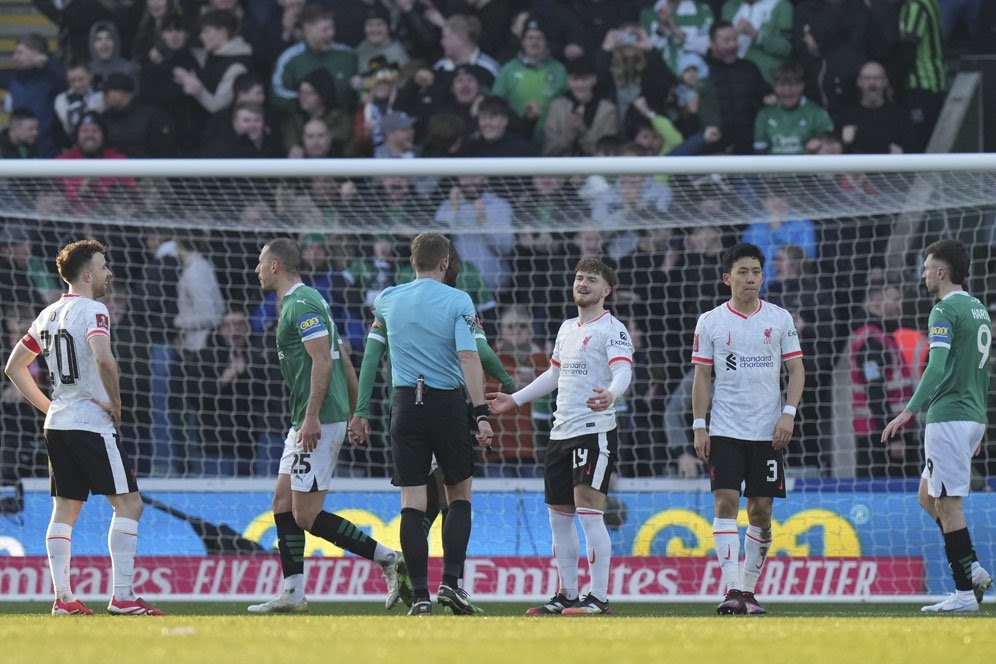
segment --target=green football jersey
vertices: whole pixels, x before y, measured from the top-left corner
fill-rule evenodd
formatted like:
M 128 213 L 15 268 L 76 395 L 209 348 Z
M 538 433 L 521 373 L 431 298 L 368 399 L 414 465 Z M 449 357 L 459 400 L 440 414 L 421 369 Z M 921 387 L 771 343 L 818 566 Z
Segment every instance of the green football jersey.
M 346 421 L 349 415 L 349 404 L 345 370 L 340 351 L 340 336 L 332 320 L 329 305 L 317 290 L 299 283 L 284 295 L 276 330 L 276 339 L 280 368 L 290 392 L 290 407 L 292 427 L 297 431 L 301 427 L 310 396 L 312 361 L 305 347 L 305 341 L 318 338 L 327 338 L 332 353 L 332 367 L 329 391 L 324 400 L 319 416 L 321 424 L 326 424 Z
M 927 423 L 959 421 L 987 422 L 986 402 L 990 378 L 988 364 L 992 338 L 991 320 L 986 307 L 980 300 L 961 291 L 950 294 L 934 306 L 929 317 L 929 342 L 931 348 L 949 348 L 943 379 L 928 399 Z
M 823 133 L 833 132 L 834 128 L 832 120 L 826 110 L 817 104 L 803 98 L 795 109 L 786 109 L 776 105 L 764 108 L 755 116 L 754 145 L 755 152 L 776 155 L 804 155 L 807 142 Z

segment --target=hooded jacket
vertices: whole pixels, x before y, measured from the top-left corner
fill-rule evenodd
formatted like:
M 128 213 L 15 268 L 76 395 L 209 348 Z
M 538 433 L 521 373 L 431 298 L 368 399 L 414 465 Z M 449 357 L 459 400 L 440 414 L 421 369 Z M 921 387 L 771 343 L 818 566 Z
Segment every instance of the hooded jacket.
M 122 44 L 120 32 L 115 24 L 110 21 L 98 21 L 92 25 L 89 34 L 89 46 L 91 69 L 93 76 L 93 85 L 94 89 L 100 89 L 104 81 L 113 73 L 121 73 L 130 77 L 136 83 L 136 92 L 139 79 L 139 66 L 121 56 L 121 48 Z M 93 46 L 96 34 L 102 31 L 108 31 L 114 42 L 114 50 L 112 56 L 105 60 L 98 58 Z

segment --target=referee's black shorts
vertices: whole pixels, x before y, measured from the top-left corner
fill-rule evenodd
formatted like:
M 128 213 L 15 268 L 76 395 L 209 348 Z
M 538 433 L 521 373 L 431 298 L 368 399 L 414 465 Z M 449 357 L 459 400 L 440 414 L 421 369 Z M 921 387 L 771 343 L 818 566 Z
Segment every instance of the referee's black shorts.
M 444 475 L 445 485 L 454 485 L 472 476 L 475 464 L 474 449 L 470 436 L 470 415 L 463 389 L 443 390 L 425 388 L 422 406 L 415 405 L 415 388 L 399 387 L 394 390 L 391 421 L 391 443 L 395 472 L 394 482 L 399 486 L 419 486 L 427 484 L 433 453 Z
M 50 490 L 52 496 L 81 501 L 86 501 L 90 493 L 97 495 L 115 495 L 136 492 L 138 488 L 129 459 L 116 432 L 99 433 L 79 430 L 59 430 L 45 429 L 45 436 L 51 471 Z

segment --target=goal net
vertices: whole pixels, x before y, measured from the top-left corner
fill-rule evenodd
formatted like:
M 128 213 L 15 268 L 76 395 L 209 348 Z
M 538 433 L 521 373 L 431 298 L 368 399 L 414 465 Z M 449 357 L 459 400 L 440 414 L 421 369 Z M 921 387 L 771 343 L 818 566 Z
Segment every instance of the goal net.
M 723 249 L 743 240 L 757 243 L 767 255 L 763 298 L 792 312 L 804 350 L 807 384 L 786 462 L 789 499 L 776 502 L 773 549 L 758 592 L 778 598 L 847 600 L 940 594 L 950 585 L 941 536 L 917 505 L 924 423 L 915 421 L 888 447 L 877 442 L 883 420 L 903 405 L 926 360 L 924 325 L 933 300 L 921 284 L 922 247 L 939 238 L 957 237 L 973 251 L 969 292 L 996 306 L 996 160 L 976 154 L 920 157 L 710 158 L 639 158 L 508 160 L 46 162 L 0 163 L 0 296 L 7 355 L 41 308 L 60 295 L 54 257 L 67 242 L 90 237 L 107 243 L 114 279 L 106 297 L 126 414 L 120 432 L 148 503 L 140 548 L 149 595 L 256 597 L 279 581 L 269 497 L 289 420 L 274 347 L 275 297 L 261 292 L 254 271 L 261 245 L 277 236 L 294 237 L 303 250 L 302 278 L 325 295 L 359 369 L 374 299 L 383 288 L 415 278 L 407 259 L 413 234 L 432 229 L 451 236 L 463 262 L 456 286 L 470 293 L 513 390 L 545 371 L 559 323 L 576 314 L 570 292 L 574 266 L 582 256 L 599 256 L 616 269 L 618 284 L 606 305 L 631 331 L 635 347 L 634 384 L 618 402 L 619 458 L 609 513 L 616 560 L 610 592 L 621 599 L 712 598 L 721 586 L 711 539 L 712 499 L 690 452 L 690 345 L 697 316 L 729 297 L 719 269 Z M 468 583 L 477 595 L 514 598 L 551 595 L 550 541 L 540 479 L 554 404 L 543 399 L 497 421 L 494 448 L 480 457 Z M 0 449 L 0 553 L 14 554 L 0 565 L 0 596 L 15 595 L 13 584 L 45 596 L 44 530 L 49 514 L 42 418 L 4 382 Z M 380 371 L 371 400 L 372 441 L 363 449 L 344 445 L 328 505 L 388 544 L 397 545 L 398 494 L 393 490 L 384 373 Z M 316 595 L 365 597 L 378 587 L 378 575 L 325 542 L 308 539 Z M 988 434 L 972 467 L 974 495 L 965 503 L 981 561 L 996 564 L 988 523 L 996 521 L 991 474 L 995 463 Z M 103 501 L 91 501 L 78 524 L 74 555 L 104 556 L 108 513 Z M 44 390 L 49 369 L 39 360 L 32 373 Z M 235 578 L 244 553 L 258 561 Z M 334 571 L 329 562 L 351 561 L 351 571 Z M 436 524 L 431 553 L 441 554 Z

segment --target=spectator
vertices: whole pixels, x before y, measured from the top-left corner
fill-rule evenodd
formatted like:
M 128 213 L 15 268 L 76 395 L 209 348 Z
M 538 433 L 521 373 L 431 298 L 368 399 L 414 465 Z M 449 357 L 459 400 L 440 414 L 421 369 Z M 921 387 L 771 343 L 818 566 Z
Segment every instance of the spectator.
M 56 153 L 53 130 L 55 126 L 54 98 L 66 85 L 65 72 L 57 57 L 49 55 L 47 41 L 41 35 L 30 33 L 18 39 L 13 54 L 14 69 L 0 69 L 0 87 L 8 91 L 6 102 L 12 108 L 24 109 L 33 112 L 38 120 L 38 137 L 37 144 L 38 156 L 45 158 L 51 157 Z
M 107 129 L 103 119 L 98 113 L 89 110 L 81 118 L 76 130 L 72 147 L 58 156 L 57 159 L 125 159 L 126 156 L 106 146 Z M 63 182 L 66 201 L 78 210 L 83 210 L 101 201 L 111 185 L 119 183 L 134 187 L 136 182 L 131 178 L 65 178 Z
M 433 65 L 434 86 L 439 92 L 449 89 L 453 73 L 460 64 L 478 65 L 487 72 L 485 87 L 491 88 L 499 72 L 500 65 L 495 59 L 481 50 L 478 45 L 482 27 L 480 20 L 473 16 L 456 14 L 447 18 L 442 28 L 441 44 L 444 56 Z
M 116 24 L 112 21 L 98 21 L 90 27 L 89 40 L 90 50 L 89 54 L 91 71 L 93 75 L 93 83 L 98 89 L 103 90 L 104 83 L 109 76 L 114 73 L 121 73 L 130 77 L 137 83 L 139 76 L 139 67 L 122 55 L 122 46 L 121 35 Z
M 0 235 L 0 294 L 4 303 L 28 304 L 35 309 L 39 309 L 57 300 L 62 295 L 58 279 L 50 273 L 42 259 L 36 255 L 36 244 L 26 230 L 20 226 L 8 222 Z
M 618 112 L 619 130 L 624 131 L 627 114 L 633 101 L 652 87 L 663 87 L 665 96 L 673 85 L 673 77 L 662 59 L 653 54 L 653 47 L 644 29 L 636 24 L 627 24 L 618 29 L 610 30 L 606 33 L 596 60 L 597 64 L 599 84 L 605 89 L 607 98 L 615 103 Z
M 473 263 L 481 271 L 488 286 L 492 291 L 501 292 L 510 278 L 507 260 L 516 242 L 512 224 L 512 209 L 509 201 L 491 191 L 484 176 L 461 176 L 451 188 L 448 197 L 438 208 L 435 215 L 435 221 L 446 226 L 452 234 L 451 238 L 463 261 Z
M 403 67 L 409 62 L 409 55 L 401 43 L 393 39 L 390 28 L 390 13 L 380 4 L 368 8 L 363 25 L 364 40 L 356 46 L 357 66 L 359 71 L 366 71 L 374 57 L 382 57 L 388 62 L 394 63 L 399 67 Z
M 862 0 L 803 0 L 795 9 L 793 40 L 795 59 L 803 66 L 806 97 L 817 102 L 833 114 L 846 104 L 852 103 L 855 97 L 854 84 L 860 68 L 867 58 L 866 48 L 869 26 L 869 12 Z
M 81 62 L 90 60 L 91 27 L 99 21 L 108 21 L 114 24 L 125 37 L 122 52 L 130 55 L 129 42 L 144 9 L 144 2 L 131 2 L 127 0 L 110 2 L 81 1 L 63 2 L 56 0 L 32 0 L 32 4 L 54 24 L 58 26 L 60 54 L 64 62 Z
M 130 158 L 158 158 L 175 156 L 176 150 L 172 128 L 166 117 L 156 109 L 146 105 L 136 98 L 134 80 L 122 73 L 113 73 L 104 81 L 104 111 L 102 115 L 108 131 L 107 142 L 113 148 Z
M 789 58 L 792 52 L 792 35 L 794 14 L 793 5 L 787 0 L 727 0 L 722 7 L 721 18 L 731 23 L 737 35 L 737 55 L 756 64 L 767 83 L 772 83 L 775 69 Z
M 545 120 L 551 101 L 567 90 L 567 74 L 563 65 L 551 57 L 545 34 L 536 18 L 529 18 L 524 25 L 521 43 L 522 48 L 517 57 L 503 65 L 495 81 L 492 93 L 507 100 L 514 112 L 525 120 L 526 132 L 538 144 L 542 145 Z
M 220 158 L 272 158 L 281 156 L 280 144 L 272 137 L 264 121 L 265 112 L 261 106 L 243 102 L 235 106 L 232 112 L 232 122 L 229 130 L 217 136 L 208 142 L 204 149 L 204 156 Z
M 25 109 L 18 108 L 11 111 L 8 127 L 0 131 L 0 156 L 4 159 L 24 159 L 37 157 L 38 119 L 32 111 Z
M 333 143 L 331 134 L 325 120 L 318 118 L 312 118 L 305 123 L 299 145 L 293 145 L 288 152 L 288 158 L 335 158 L 341 156 Z
M 177 66 L 173 71 L 174 81 L 182 86 L 183 92 L 197 101 L 209 114 L 224 116 L 232 106 L 234 99 L 233 85 L 236 78 L 248 70 L 251 62 L 252 48 L 238 33 L 238 19 L 233 12 L 221 10 L 205 12 L 200 18 L 200 40 L 203 48 L 194 52 L 200 65 L 197 71 Z
M 395 0 L 394 4 L 397 10 L 397 21 L 396 28 L 398 40 L 409 54 L 418 54 L 428 62 L 432 62 L 441 55 L 440 44 L 440 32 L 446 20 L 442 13 L 432 3 L 423 3 L 418 0 Z
M 704 128 L 716 127 L 722 135 L 716 148 L 741 155 L 753 154 L 754 121 L 770 89 L 757 66 L 752 62 L 738 57 L 736 31 L 728 21 L 717 21 L 710 29 L 710 54 L 707 60 L 709 68 L 709 78 L 704 82 L 701 97 L 700 123 Z
M 363 92 L 361 98 L 363 105 L 363 142 L 377 148 L 383 143 L 384 137 L 380 120 L 387 114 L 402 106 L 399 92 L 396 86 L 399 73 L 397 66 L 381 57 L 373 58 L 368 70 L 362 72 Z M 365 148 L 362 153 L 369 153 Z
M 473 65 L 460 65 L 455 70 L 448 96 L 441 99 L 428 98 L 430 103 L 421 105 L 418 111 L 422 120 L 428 117 L 427 125 L 432 125 L 434 116 L 448 117 L 455 113 L 462 128 L 458 135 L 462 143 L 468 140 L 478 127 L 479 106 L 484 97 L 482 80 L 486 78 L 486 72 L 480 67 Z M 455 154 L 451 150 L 448 154 Z
M 400 264 L 397 252 L 397 243 L 394 237 L 389 235 L 379 235 L 374 237 L 369 251 L 366 256 L 355 261 L 350 265 L 349 270 L 356 280 L 356 285 L 361 297 L 365 311 L 370 312 L 378 295 L 386 288 L 398 284 L 397 275 Z
M 141 72 L 140 99 L 146 104 L 169 116 L 175 144 L 181 155 L 188 156 L 201 153 L 207 111 L 199 102 L 184 92 L 184 87 L 173 77 L 176 69 L 195 71 L 200 67 L 188 44 L 189 36 L 185 22 L 180 16 L 172 15 L 165 18 L 160 30 L 160 40 L 146 53 L 141 55 Z
M 58 94 L 54 101 L 54 111 L 62 129 L 60 139 L 57 143 L 68 146 L 70 136 L 74 135 L 76 127 L 84 113 L 91 110 L 100 113 L 103 109 L 103 93 L 95 90 L 92 85 L 92 75 L 88 65 L 84 63 L 73 63 L 67 69 L 68 89 Z
M 856 475 L 860 477 L 917 477 L 922 467 L 919 457 L 917 430 L 919 425 L 915 418 L 911 419 L 885 447 L 881 442 L 882 431 L 895 414 L 902 410 L 913 393 L 918 376 L 914 376 L 909 365 L 903 361 L 902 354 L 892 334 L 901 326 L 902 292 L 898 287 L 888 285 L 870 289 L 866 301 L 867 319 L 858 324 L 850 335 L 848 352 L 852 393 L 853 426 L 856 448 Z
M 633 101 L 631 108 L 642 117 L 629 123 L 633 142 L 645 151 L 647 156 L 663 156 L 673 152 L 683 143 L 684 138 L 668 117 L 658 114 L 651 109 L 645 98 L 642 96 Z
M 474 264 L 464 260 L 455 254 L 451 254 L 451 261 L 459 261 L 460 267 L 453 282 L 454 287 L 467 293 L 471 298 L 478 316 L 481 320 L 490 322 L 494 317 L 497 304 L 493 291 L 486 284 L 479 270 Z M 400 263 L 397 273 L 397 284 L 408 283 L 416 279 L 416 273 L 410 263 Z
M 777 67 L 774 73 L 774 88 L 777 104 L 761 109 L 754 122 L 754 149 L 758 154 L 791 155 L 815 153 L 819 147 L 813 140 L 822 133 L 833 132 L 833 122 L 826 110 L 803 96 L 802 67 L 795 63 L 783 63 Z
M 251 0 L 247 5 L 245 33 L 253 51 L 254 61 L 253 70 L 260 74 L 265 80 L 270 81 L 274 64 L 282 53 L 300 40 L 302 36 L 300 24 L 300 16 L 306 4 L 305 0 Z M 265 10 L 258 12 L 259 6 L 265 3 Z
M 47 457 L 36 433 L 44 427 L 44 416 L 27 401 L 10 381 L 5 380 L 0 386 L 0 420 L 4 432 L 0 439 L 0 468 L 13 472 L 15 477 L 30 477 L 43 476 L 47 469 Z M 0 346 L 0 361 L 5 365 L 12 351 L 17 345 L 37 314 L 35 308 L 26 303 L 5 299 L 2 313 L 2 328 L 3 342 Z M 37 359 L 28 366 L 30 374 L 39 388 L 46 392 L 49 386 L 48 372 L 44 362 Z
M 941 19 L 937 0 L 905 0 L 900 11 L 900 59 L 904 83 L 903 105 L 909 112 L 917 139 L 914 152 L 925 151 L 942 107 L 947 88 L 946 71 L 941 40 Z
M 791 244 L 799 246 L 804 252 L 807 259 L 816 261 L 818 257 L 815 229 L 812 221 L 798 218 L 791 210 L 785 196 L 770 185 L 761 200 L 762 207 L 765 213 L 763 217 L 749 225 L 742 236 L 742 242 L 753 244 L 759 247 L 765 256 L 764 275 L 761 291 L 763 295 L 766 287 L 774 281 L 775 273 L 775 256 L 781 246 Z
M 492 158 L 503 157 L 520 157 L 535 156 L 536 150 L 532 144 L 509 127 L 513 115 L 508 103 L 500 97 L 490 96 L 483 98 L 478 106 L 478 137 L 471 141 L 467 150 L 467 156 Z
M 305 128 L 310 121 L 319 120 L 324 127 L 329 140 L 329 147 L 326 151 L 326 156 L 337 157 L 350 157 L 355 155 L 352 116 L 344 109 L 340 108 L 336 102 L 335 82 L 332 76 L 326 69 L 318 68 L 306 75 L 299 85 L 295 110 L 287 114 L 283 126 L 283 146 L 290 156 L 305 156 L 297 151 L 303 147 Z M 317 129 L 313 124 L 313 131 Z
M 448 17 L 458 14 L 475 17 L 480 22 L 481 30 L 477 43 L 483 51 L 496 56 L 505 42 L 512 20 L 512 14 L 514 6 L 528 4 L 521 2 L 515 3 L 503 2 L 499 0 L 441 0 L 436 3 L 443 15 Z
M 180 18 L 182 14 L 176 0 L 146 0 L 143 4 L 144 10 L 137 26 L 132 42 L 130 51 L 132 61 L 139 62 L 148 58 L 150 50 L 156 47 L 161 41 L 161 32 L 167 20 L 173 17 Z
M 414 131 L 413 127 L 415 120 L 406 113 L 398 111 L 392 111 L 381 118 L 380 127 L 384 137 L 384 142 L 375 149 L 374 157 L 379 159 L 390 158 L 413 158 L 418 155 L 414 143 Z
M 877 62 L 868 62 L 861 69 L 857 82 L 860 93 L 860 101 L 841 110 L 839 122 L 841 139 L 848 152 L 857 153 L 897 154 L 911 151 L 915 148 L 916 138 L 908 115 L 891 101 L 891 90 L 885 68 Z
M 680 74 L 684 67 L 680 66 L 683 62 L 687 63 L 690 55 L 704 60 L 709 48 L 709 30 L 714 20 L 714 15 L 708 4 L 699 0 L 657 0 L 651 8 L 644 8 L 641 13 L 640 22 L 646 31 L 653 47 L 660 50 L 666 63 L 673 73 Z
M 273 102 L 278 109 L 284 111 L 291 109 L 296 99 L 299 85 L 309 73 L 318 68 L 325 68 L 334 77 L 335 97 L 338 106 L 350 112 L 355 107 L 356 99 L 351 83 L 358 70 L 356 54 L 349 47 L 335 41 L 336 31 L 332 14 L 319 6 L 311 5 L 305 7 L 301 14 L 302 40 L 284 51 L 277 60 L 272 76 Z
M 612 102 L 596 95 L 597 70 L 593 62 L 585 58 L 568 61 L 566 66 L 568 90 L 560 97 L 552 101 L 546 118 L 544 131 L 543 154 L 547 156 L 581 155 L 590 156 L 595 153 L 595 145 L 602 137 L 615 134 L 618 123 L 616 108 Z

